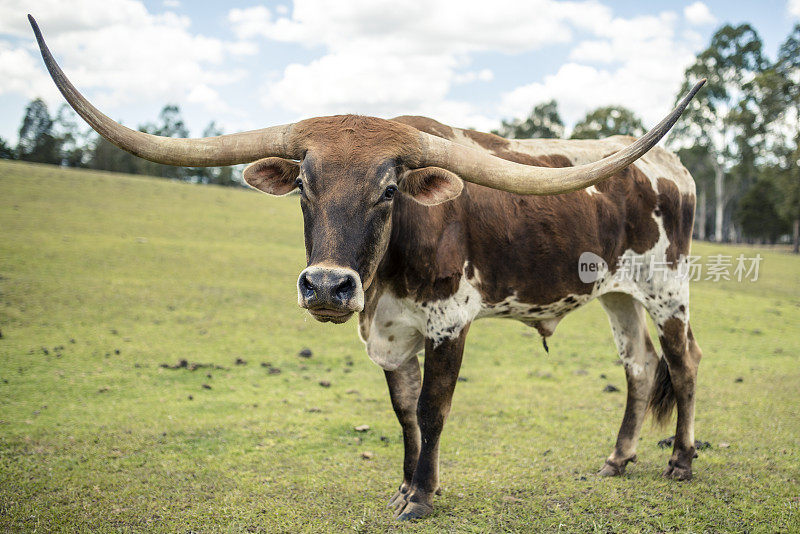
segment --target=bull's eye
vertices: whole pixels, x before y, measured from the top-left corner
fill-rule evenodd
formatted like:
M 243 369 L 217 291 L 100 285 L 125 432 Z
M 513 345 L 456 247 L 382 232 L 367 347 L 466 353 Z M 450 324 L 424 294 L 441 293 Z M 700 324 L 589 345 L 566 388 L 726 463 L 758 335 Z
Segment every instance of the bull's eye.
M 295 181 L 295 186 L 301 193 L 303 190 L 303 184 L 301 178 L 297 178 Z
M 395 195 L 397 191 L 397 187 L 395 185 L 391 185 L 386 188 L 386 189 L 382 197 L 386 200 L 391 200 Z

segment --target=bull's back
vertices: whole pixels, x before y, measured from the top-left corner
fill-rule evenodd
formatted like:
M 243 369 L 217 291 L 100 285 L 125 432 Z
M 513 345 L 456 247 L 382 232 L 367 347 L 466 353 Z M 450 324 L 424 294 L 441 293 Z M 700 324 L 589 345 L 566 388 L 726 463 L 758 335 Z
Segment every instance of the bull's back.
M 582 190 L 554 196 L 521 196 L 468 183 L 459 203 L 470 264 L 480 275 L 486 299 L 495 302 L 505 299 L 512 290 L 528 302 L 550 302 L 566 296 L 591 292 L 591 286 L 580 281 L 577 268 L 579 258 L 585 251 L 597 254 L 612 266 L 627 249 L 641 255 L 654 248 L 664 233 L 669 241 L 667 258 L 671 261 L 689 252 L 695 204 L 695 187 L 692 178 L 674 154 L 657 146 L 634 164 L 595 186 Z M 400 117 L 396 119 L 420 130 L 519 163 L 548 167 L 566 167 L 597 161 L 631 144 L 636 139 L 626 136 L 615 136 L 600 140 L 572 140 L 552 139 L 508 140 L 495 135 L 453 128 L 423 117 Z

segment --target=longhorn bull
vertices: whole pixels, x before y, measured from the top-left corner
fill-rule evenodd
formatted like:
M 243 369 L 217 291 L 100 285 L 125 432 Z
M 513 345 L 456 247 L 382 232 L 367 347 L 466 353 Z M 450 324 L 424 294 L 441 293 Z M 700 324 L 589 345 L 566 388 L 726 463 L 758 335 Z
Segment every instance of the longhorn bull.
M 358 312 L 359 330 L 370 358 L 384 370 L 393 406 L 403 431 L 405 452 L 402 483 L 389 502 L 400 520 L 430 515 L 439 482 L 439 439 L 450 407 L 470 323 L 482 317 L 509 317 L 531 325 L 546 339 L 565 315 L 597 297 L 607 313 L 628 381 L 627 404 L 615 446 L 599 473 L 605 476 L 621 475 L 634 458 L 642 422 L 649 405 L 657 419 L 667 419 L 677 403 L 677 428 L 673 451 L 664 475 L 676 479 L 690 479 L 694 447 L 694 396 L 700 352 L 689 325 L 689 282 L 679 274 L 690 248 L 696 192 L 691 176 L 674 155 L 654 146 L 670 129 L 704 81 L 699 82 L 663 121 L 639 140 L 619 136 L 593 141 L 513 140 L 447 126 L 427 118 L 405 116 L 391 120 L 351 115 L 324 117 L 242 133 L 199 139 L 164 138 L 128 129 L 99 112 L 71 84 L 52 57 L 33 18 L 29 17 L 49 73 L 68 102 L 99 134 L 126 151 L 158 163 L 194 167 L 250 163 L 243 177 L 252 188 L 278 196 L 300 189 L 308 264 L 297 279 L 298 302 L 318 320 L 342 323 Z M 596 275 L 588 281 L 579 274 L 579 261 L 586 252 L 599 260 Z M 621 259 L 636 263 L 642 268 L 636 277 L 617 277 Z M 663 355 L 657 354 L 646 326 L 646 313 L 655 321 Z M 417 352 L 425 350 L 423 376 Z M 655 273 L 655 265 L 666 266 L 665 272 Z

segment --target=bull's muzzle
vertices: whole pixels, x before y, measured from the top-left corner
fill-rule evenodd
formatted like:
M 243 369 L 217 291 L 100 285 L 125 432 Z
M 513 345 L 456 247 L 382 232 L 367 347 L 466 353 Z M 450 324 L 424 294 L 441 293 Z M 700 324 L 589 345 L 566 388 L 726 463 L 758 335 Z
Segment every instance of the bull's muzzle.
M 310 266 L 300 273 L 298 280 L 298 304 L 309 311 L 317 320 L 324 322 L 344 323 L 356 312 L 362 311 L 364 306 L 364 294 L 361 279 L 357 272 L 349 268 L 322 266 Z

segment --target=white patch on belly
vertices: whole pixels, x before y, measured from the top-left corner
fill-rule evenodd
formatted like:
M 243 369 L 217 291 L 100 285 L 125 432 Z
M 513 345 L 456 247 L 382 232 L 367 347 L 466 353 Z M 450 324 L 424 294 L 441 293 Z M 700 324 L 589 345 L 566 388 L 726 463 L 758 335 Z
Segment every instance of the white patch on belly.
M 435 347 L 447 340 L 457 338 L 464 327 L 477 317 L 482 307 L 482 298 L 479 291 L 462 275 L 457 293 L 447 298 L 420 304 L 422 309 L 426 313 L 427 317 L 425 325 L 425 337 L 432 340 Z
M 517 319 L 527 322 L 531 320 L 545 320 L 558 318 L 588 302 L 593 298 L 593 294 L 569 295 L 557 301 L 546 304 L 538 304 L 520 301 L 515 290 L 514 294 L 495 304 L 484 304 L 477 318 L 490 317 L 505 317 Z

